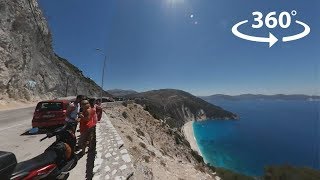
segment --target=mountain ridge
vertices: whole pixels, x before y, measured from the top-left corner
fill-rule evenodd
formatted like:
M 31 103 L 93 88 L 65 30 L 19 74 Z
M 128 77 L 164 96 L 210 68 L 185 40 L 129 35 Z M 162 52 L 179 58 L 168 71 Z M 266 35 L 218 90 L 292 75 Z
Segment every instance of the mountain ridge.
M 128 89 L 129 90 L 119 89 L 111 89 L 106 91 L 108 92 L 108 93 L 116 97 L 125 96 L 132 94 L 137 94 L 138 92 L 134 90 Z
M 126 96 L 126 98 L 134 100 L 138 104 L 144 106 L 145 110 L 149 111 L 156 119 L 161 119 L 165 121 L 169 126 L 177 128 L 181 128 L 186 122 L 191 121 L 203 120 L 212 119 L 231 119 L 238 119 L 237 115 L 225 110 L 218 106 L 209 103 L 187 92 L 181 90 L 171 89 L 162 89 L 158 90 L 154 90 Z
M 213 94 L 215 95 L 205 96 L 198 96 L 201 98 L 205 100 L 231 100 L 235 101 L 240 100 L 312 100 L 320 100 L 320 96 L 314 95 L 294 94 L 276 94 L 272 95 L 256 94 L 247 94 L 233 95 L 217 94 Z

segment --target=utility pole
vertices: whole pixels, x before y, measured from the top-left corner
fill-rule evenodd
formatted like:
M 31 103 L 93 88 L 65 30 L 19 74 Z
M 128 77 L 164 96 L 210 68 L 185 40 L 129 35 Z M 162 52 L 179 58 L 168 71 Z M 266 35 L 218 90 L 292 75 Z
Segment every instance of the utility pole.
M 76 91 L 75 96 L 79 95 L 78 94 L 78 86 L 79 82 L 77 82 L 76 85 Z
M 105 67 L 107 58 L 105 54 L 104 60 L 102 72 L 102 76 L 101 89 L 101 102 L 102 104 L 103 91 L 104 79 Z
M 68 88 L 69 80 L 69 76 L 67 76 L 67 81 L 66 88 L 65 97 L 69 96 L 68 95 Z
M 103 55 L 104 55 L 104 59 L 102 71 L 102 77 L 101 88 L 100 97 L 102 103 L 103 92 L 104 78 L 105 68 L 107 57 L 106 55 L 101 49 L 97 48 L 95 49 L 98 51 Z

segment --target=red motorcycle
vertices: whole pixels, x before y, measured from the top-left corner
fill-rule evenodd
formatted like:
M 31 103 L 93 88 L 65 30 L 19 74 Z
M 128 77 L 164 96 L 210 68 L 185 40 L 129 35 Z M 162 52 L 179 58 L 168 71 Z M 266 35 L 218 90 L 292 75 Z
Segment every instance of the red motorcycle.
M 45 150 L 45 152 L 29 160 L 21 162 L 17 164 L 16 158 L 13 153 L 0 151 L 0 179 L 20 180 L 49 179 L 67 179 L 69 175 L 69 171 L 76 166 L 78 160 L 75 152 L 76 138 L 69 125 L 66 125 L 61 128 L 56 129 L 54 132 L 50 132 L 45 135 L 47 136 L 43 138 L 39 141 L 56 136 L 56 141 Z

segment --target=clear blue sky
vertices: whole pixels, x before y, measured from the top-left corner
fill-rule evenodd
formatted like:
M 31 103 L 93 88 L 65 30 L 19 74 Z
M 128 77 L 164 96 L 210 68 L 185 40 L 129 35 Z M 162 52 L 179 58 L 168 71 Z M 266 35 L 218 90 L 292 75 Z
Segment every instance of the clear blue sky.
M 85 74 L 101 84 L 101 77 L 103 56 L 96 52 L 95 48 L 102 48 L 108 57 L 104 89 L 120 88 L 141 91 L 164 88 L 175 88 L 185 90 L 197 95 L 207 95 L 219 93 L 228 94 L 256 93 L 269 94 L 281 93 L 290 94 L 298 93 L 309 94 L 319 94 L 320 66 L 320 0 L 290 0 L 285 1 L 273 0 L 141 0 L 40 0 L 40 4 L 45 13 L 52 31 L 55 52 L 83 70 Z M 257 10 L 266 14 L 271 11 L 288 11 L 295 10 L 299 13 L 292 19 L 303 21 L 311 27 L 311 33 L 303 39 L 288 43 L 281 42 L 282 37 L 299 33 L 303 31 L 302 27 L 293 22 L 290 28 L 286 29 L 276 28 L 270 31 L 281 40 L 269 49 L 267 43 L 255 43 L 239 39 L 231 33 L 231 27 L 238 22 L 246 19 L 252 22 L 252 12 Z M 249 23 L 239 29 L 244 33 L 257 36 L 268 36 L 269 30 L 265 28 L 253 30 Z

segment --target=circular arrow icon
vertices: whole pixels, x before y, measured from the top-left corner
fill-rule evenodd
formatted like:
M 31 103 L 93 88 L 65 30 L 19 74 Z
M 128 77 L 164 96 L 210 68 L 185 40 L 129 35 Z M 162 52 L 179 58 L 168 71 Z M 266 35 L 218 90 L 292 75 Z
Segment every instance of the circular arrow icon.
M 283 37 L 282 41 L 285 42 L 287 42 L 297 40 L 303 38 L 309 34 L 311 30 L 309 26 L 306 24 L 297 20 L 295 21 L 298 25 L 299 24 L 303 26 L 305 30 L 301 33 L 296 35 L 285 37 Z
M 244 34 L 238 31 L 238 27 L 248 22 L 248 20 L 244 20 L 246 21 L 242 21 L 238 23 L 232 27 L 232 33 L 236 36 L 243 39 L 250 41 L 259 42 L 267 42 L 269 43 L 269 47 L 271 47 L 279 40 L 271 33 L 269 33 L 269 37 L 265 38 L 267 37 L 257 37 Z
M 274 36 L 270 31 L 269 33 L 269 37 L 261 37 L 251 36 L 240 32 L 238 29 L 241 25 L 248 23 L 248 20 L 244 20 L 236 24 L 232 27 L 232 33 L 236 36 L 242 39 L 255 42 L 260 42 L 269 43 L 269 48 L 273 46 L 277 41 L 278 43 L 278 38 Z M 297 20 L 294 22 L 304 27 L 304 31 L 301 33 L 294 35 L 281 38 L 283 42 L 287 42 L 297 40 L 303 38 L 309 34 L 311 30 L 309 26 L 306 24 L 300 21 Z M 286 12 L 281 12 L 279 18 L 279 23 L 282 28 L 287 28 L 290 26 L 291 20 L 290 14 Z M 276 12 L 271 12 L 266 16 L 265 23 L 266 21 L 266 26 L 271 29 L 276 27 L 278 22 L 276 18 L 271 16 L 276 14 Z M 259 23 L 257 24 L 253 24 L 252 27 L 255 28 L 261 28 L 263 25 L 263 21 L 261 20 L 263 16 L 261 12 L 253 12 L 252 14 L 258 16 L 254 20 Z M 287 24 L 284 24 L 283 19 L 284 16 L 287 16 Z M 291 14 L 294 16 L 298 13 L 295 11 L 291 11 L 296 12 Z

